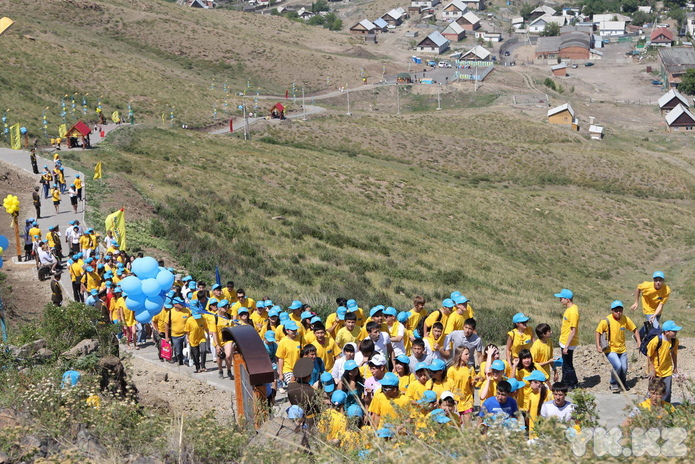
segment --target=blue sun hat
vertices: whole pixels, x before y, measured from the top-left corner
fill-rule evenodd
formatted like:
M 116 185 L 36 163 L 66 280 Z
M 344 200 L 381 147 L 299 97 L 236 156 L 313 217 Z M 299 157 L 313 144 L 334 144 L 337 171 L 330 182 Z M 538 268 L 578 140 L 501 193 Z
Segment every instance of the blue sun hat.
M 503 373 L 506 369 L 506 366 L 502 360 L 497 359 L 492 362 L 490 368 L 493 370 L 502 371 Z
M 333 393 L 336 387 L 335 382 L 330 372 L 323 372 L 320 377 L 321 384 L 323 388 L 326 393 Z
M 544 372 L 539 370 L 533 370 L 529 375 L 523 378 L 525 380 L 530 382 L 531 381 L 536 381 L 543 382 L 546 380 L 546 376 Z
M 302 320 L 306 319 L 310 319 L 315 315 L 308 311 L 303 311 L 300 316 L 301 321 Z
M 458 297 L 462 296 L 462 293 L 459 291 L 453 291 L 450 295 L 450 299 L 454 300 Z
M 403 324 L 404 323 L 408 320 L 411 314 L 410 311 L 402 311 L 398 313 L 397 317 L 397 321 Z
M 417 400 L 418 405 L 419 404 L 424 404 L 433 403 L 437 401 L 437 393 L 431 390 L 427 390 L 422 393 L 422 394 L 421 398 Z
M 449 298 L 442 301 L 442 306 L 448 308 L 453 308 L 455 305 L 454 300 Z
M 445 424 L 450 422 L 451 418 L 447 416 L 444 410 L 442 409 L 434 409 L 434 410 L 430 412 L 429 417 L 434 421 L 440 424 Z
M 294 300 L 290 305 L 288 308 L 288 309 L 293 310 L 299 309 L 303 306 L 300 300 Z
M 513 322 L 514 324 L 519 323 L 524 323 L 529 321 L 530 317 L 527 316 L 523 313 L 516 313 L 513 317 Z
M 357 404 L 353 404 L 348 407 L 347 412 L 346 410 L 347 417 L 356 417 L 360 418 L 364 416 L 364 412 L 362 408 Z
M 318 316 L 314 316 L 310 319 L 310 323 L 313 324 L 317 322 L 321 322 L 321 318 Z
M 434 359 L 436 360 L 433 360 L 429 367 L 430 372 L 431 371 L 441 371 L 445 370 L 446 366 L 446 364 L 443 360 L 439 359 Z
M 300 407 L 297 405 L 291 405 L 286 411 L 287 417 L 292 420 L 300 419 L 304 417 L 304 410 Z
M 387 307 L 384 311 L 383 309 L 383 314 L 386 316 L 397 316 L 397 311 L 395 308 L 391 307 Z
M 573 299 L 573 293 L 571 290 L 567 289 L 563 289 L 558 293 L 554 294 L 554 296 L 558 298 Z
M 292 320 L 288 320 L 284 325 L 284 328 L 287 330 L 297 331 L 298 330 L 298 326 L 296 322 Z
M 345 315 L 346 315 L 348 311 L 346 307 L 341 306 L 336 309 L 336 316 L 338 320 L 345 320 Z

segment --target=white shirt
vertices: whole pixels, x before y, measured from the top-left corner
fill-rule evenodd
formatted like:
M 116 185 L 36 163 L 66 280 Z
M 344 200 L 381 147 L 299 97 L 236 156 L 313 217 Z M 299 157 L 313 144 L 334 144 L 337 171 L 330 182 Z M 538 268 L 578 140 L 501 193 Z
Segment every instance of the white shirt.
M 38 249 L 40 263 L 46 265 L 51 265 L 55 263 L 56 261 L 52 254 L 42 249 Z
M 566 422 L 570 421 L 574 410 L 574 405 L 570 401 L 566 401 L 565 405 L 561 408 L 557 407 L 554 402 L 554 400 L 550 400 L 543 403 L 541 410 L 541 416 L 545 418 L 550 417 L 556 417 L 561 421 Z
M 392 347 L 394 352 L 394 356 L 397 356 L 401 354 L 405 354 L 405 349 L 404 342 L 403 338 L 398 342 L 391 342 Z M 398 323 L 398 329 L 397 336 L 404 337 L 405 329 L 402 324 Z M 389 326 L 389 330 L 391 329 Z
M 386 332 L 381 331 L 378 339 L 374 343 L 375 347 L 375 351 L 381 353 L 384 357 L 388 359 L 388 346 L 391 344 L 390 335 Z M 369 337 L 364 338 L 368 339 Z

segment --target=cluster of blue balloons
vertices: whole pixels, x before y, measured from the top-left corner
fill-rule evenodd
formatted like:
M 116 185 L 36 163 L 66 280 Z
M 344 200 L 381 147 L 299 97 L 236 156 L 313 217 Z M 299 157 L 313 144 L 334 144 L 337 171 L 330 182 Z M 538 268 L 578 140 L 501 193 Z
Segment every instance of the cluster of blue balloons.
M 3 264 L 3 260 L 2 256 L 5 250 L 7 250 L 9 246 L 9 240 L 6 236 L 2 235 L 0 235 L 0 268 L 2 268 Z
M 174 274 L 165 268 L 159 266 L 157 261 L 151 257 L 145 257 L 134 260 L 131 269 L 133 274 L 120 281 L 119 285 L 126 296 L 125 303 L 127 308 L 135 313 L 135 319 L 141 323 L 150 323 L 153 317 L 161 312 L 164 304 L 167 292 L 172 288 L 175 278 Z

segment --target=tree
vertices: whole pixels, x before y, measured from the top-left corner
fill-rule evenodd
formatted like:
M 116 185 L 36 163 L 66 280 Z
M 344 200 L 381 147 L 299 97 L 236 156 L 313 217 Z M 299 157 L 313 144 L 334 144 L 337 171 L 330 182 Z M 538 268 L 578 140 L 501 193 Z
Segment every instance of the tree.
M 584 0 L 583 5 L 582 13 L 585 15 L 592 16 L 595 14 L 599 14 L 603 13 L 607 10 L 606 7 L 606 3 L 602 0 Z
M 686 19 L 686 15 L 685 10 L 679 8 L 673 9 L 672 9 L 669 14 L 669 18 L 677 20 L 678 24 L 678 29 L 680 30 L 682 29 Z
M 317 15 L 311 17 L 307 22 L 307 24 L 314 26 L 323 25 L 326 23 L 325 18 L 322 16 L 317 14 Z
M 560 33 L 560 27 L 558 23 L 551 22 L 546 25 L 544 29 L 541 33 L 540 35 L 546 37 L 554 36 L 558 36 Z
M 690 68 L 692 69 L 688 69 L 681 79 L 681 83 L 678 87 L 678 90 L 682 93 L 690 95 L 695 95 L 695 68 Z
M 627 14 L 632 13 L 638 10 L 638 1 L 636 0 L 623 0 L 622 5 L 622 11 Z
M 317 13 L 321 11 L 329 11 L 329 8 L 327 0 L 316 0 L 316 2 L 314 2 L 313 1 L 311 10 L 313 13 Z
M 521 8 L 520 13 L 520 15 L 525 19 L 523 20 L 528 21 L 532 12 L 535 8 L 535 6 L 530 4 L 526 4 Z
M 328 28 L 332 31 L 338 31 L 342 30 L 343 26 L 343 23 L 341 19 L 336 18 L 333 22 L 329 24 Z

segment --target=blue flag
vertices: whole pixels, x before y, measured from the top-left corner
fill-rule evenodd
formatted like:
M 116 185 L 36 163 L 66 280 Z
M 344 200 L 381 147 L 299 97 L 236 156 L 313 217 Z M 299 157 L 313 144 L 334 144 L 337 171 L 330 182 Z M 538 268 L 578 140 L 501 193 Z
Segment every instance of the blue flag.
M 215 273 L 216 284 L 220 285 L 221 287 L 221 277 L 219 272 L 219 268 L 220 267 L 216 266 Z

